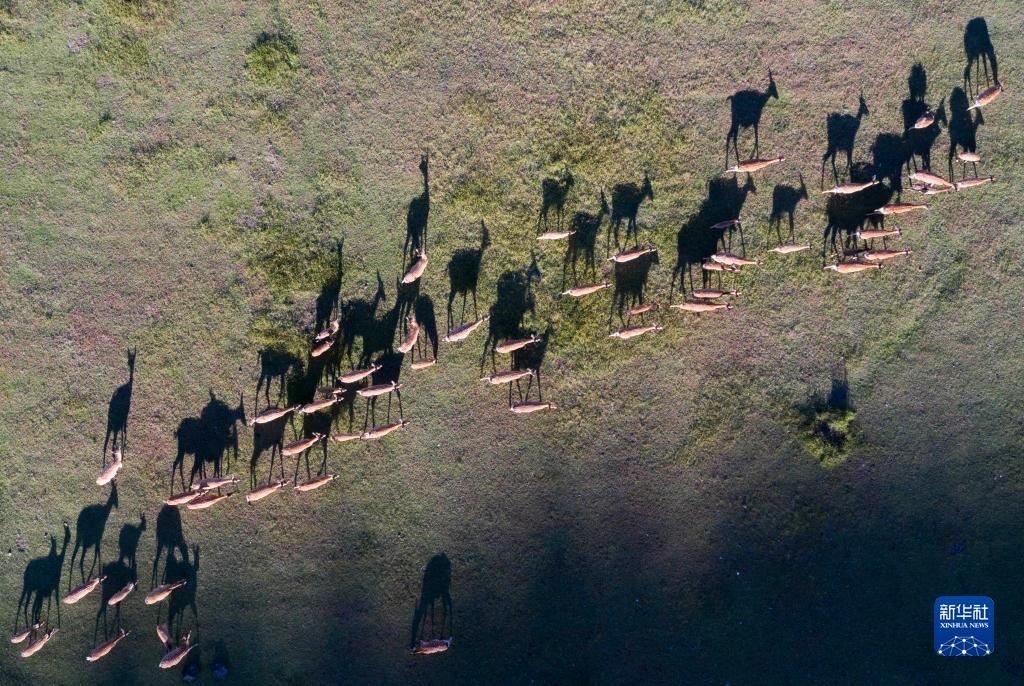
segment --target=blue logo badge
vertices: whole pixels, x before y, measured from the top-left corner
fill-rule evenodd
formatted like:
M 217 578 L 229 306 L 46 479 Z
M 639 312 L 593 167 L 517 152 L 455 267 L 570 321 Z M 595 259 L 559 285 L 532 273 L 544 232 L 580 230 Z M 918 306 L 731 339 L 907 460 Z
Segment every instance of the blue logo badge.
M 984 596 L 946 596 L 936 599 L 934 605 L 934 649 L 937 654 L 944 656 L 987 656 L 995 650 L 994 635 L 994 603 L 991 598 Z

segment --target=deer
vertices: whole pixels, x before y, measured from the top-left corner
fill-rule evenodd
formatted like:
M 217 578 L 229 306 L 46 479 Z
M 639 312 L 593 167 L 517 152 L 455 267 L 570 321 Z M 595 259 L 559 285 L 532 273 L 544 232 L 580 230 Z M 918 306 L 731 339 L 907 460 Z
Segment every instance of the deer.
M 382 368 L 382 365 L 375 363 L 366 368 L 347 372 L 339 376 L 339 381 L 344 384 L 355 384 L 374 373 Z
M 955 183 L 954 187 L 957 192 L 963 189 L 975 187 L 987 184 L 995 180 L 995 176 L 986 176 L 988 177 L 983 177 L 971 179 L 966 179 Z
M 428 265 L 428 259 L 425 250 L 422 246 L 417 252 L 418 260 L 413 264 L 405 275 L 401 279 L 401 284 L 410 284 L 415 282 L 420 279 Z
M 881 269 L 882 265 L 879 263 L 869 263 L 855 261 L 851 262 L 842 262 L 824 267 L 825 270 L 831 270 L 841 274 L 849 274 L 874 269 Z
M 116 592 L 108 599 L 107 604 L 109 606 L 115 606 L 124 600 L 137 586 L 137 581 L 132 581 Z
M 169 669 L 179 664 L 196 645 L 190 645 L 191 632 L 185 634 L 182 643 L 168 651 L 159 662 L 160 669 Z
M 30 637 L 35 631 L 42 627 L 44 623 L 40 621 L 33 624 L 20 631 L 17 632 L 11 636 L 10 641 L 13 644 L 20 644 Z
M 915 171 L 910 174 L 909 177 L 912 181 L 916 181 L 924 184 L 928 186 L 947 187 L 952 187 L 953 184 L 939 176 L 930 172 L 924 171 Z
M 361 438 L 361 434 L 331 434 L 328 439 L 333 442 L 343 443 Z
M 578 232 L 574 229 L 559 231 L 548 231 L 538 236 L 536 240 L 543 241 L 552 241 L 564 239 L 574 235 Z
M 990 104 L 997 99 L 1004 89 L 1001 83 L 997 80 L 994 85 L 981 92 L 975 99 L 973 104 L 968 107 L 968 111 L 981 108 Z
M 67 593 L 63 599 L 64 603 L 70 605 L 77 603 L 102 583 L 108 577 L 105 575 L 100 575 L 89 580 Z
M 156 634 L 161 643 L 169 650 L 172 644 L 171 636 L 169 630 L 169 626 L 166 624 L 161 624 L 156 626 Z
M 641 204 L 647 199 L 654 200 L 653 188 L 649 176 L 646 172 L 641 187 L 633 183 L 618 184 L 613 187 L 612 196 L 611 217 L 608 232 L 614 231 L 615 243 L 619 245 L 619 231 L 624 218 L 627 222 L 626 234 L 625 238 L 627 242 L 632 234 L 636 238 L 638 231 L 637 216 Z
M 228 477 L 211 477 L 203 479 L 190 487 L 195 491 L 205 492 L 220 488 L 224 486 L 237 484 L 241 481 L 238 477 L 230 476 Z
M 370 398 L 388 394 L 398 391 L 402 388 L 403 384 L 391 380 L 390 382 L 372 385 L 357 390 L 358 395 L 365 398 Z
M 320 357 L 331 349 L 335 343 L 335 339 L 329 338 L 320 343 L 313 348 L 310 353 L 313 358 Z
M 855 116 L 843 113 L 831 113 L 827 116 L 826 125 L 828 140 L 828 148 L 822 159 L 821 179 L 824 186 L 825 166 L 829 160 L 832 164 L 834 179 L 838 180 L 839 175 L 836 163 L 836 158 L 839 152 L 845 153 L 848 171 L 853 166 L 852 157 L 856 137 L 862 122 L 862 118 L 870 114 L 862 90 L 859 99 L 858 109 Z
M 734 267 L 753 266 L 758 266 L 763 265 L 763 261 L 758 259 L 753 260 L 744 258 L 728 252 L 715 253 L 711 257 L 712 261 L 728 266 Z
M 930 206 L 926 204 L 893 203 L 882 206 L 869 214 L 876 215 L 894 215 L 907 213 L 918 210 L 929 210 Z
M 100 659 L 110 653 L 116 645 L 129 635 L 128 631 L 122 629 L 118 635 L 102 644 L 95 647 L 86 657 L 86 661 L 90 662 L 94 662 Z
M 112 451 L 114 459 L 102 470 L 96 480 L 96 484 L 101 486 L 105 485 L 114 479 L 123 465 L 123 457 L 121 447 L 115 444 Z
M 863 240 L 871 240 L 875 239 L 901 235 L 901 230 L 898 228 L 888 230 L 863 230 L 857 231 L 851 234 L 855 238 Z
M 720 263 L 716 261 L 706 261 L 701 264 L 702 270 L 712 272 L 738 273 L 741 270 L 737 267 Z
M 180 579 L 174 582 L 162 584 L 154 588 L 145 597 L 143 602 L 147 605 L 151 605 L 156 604 L 164 600 L 174 591 L 186 585 L 187 579 Z
M 729 142 L 732 142 L 736 158 L 740 157 L 738 149 L 738 135 L 742 129 L 754 128 L 754 155 L 758 154 L 759 144 L 759 127 L 763 111 L 768 102 L 772 98 L 778 99 L 779 95 L 771 70 L 768 71 L 769 85 L 765 91 L 747 90 L 738 91 L 729 98 L 731 109 L 731 124 L 727 136 L 725 148 L 727 165 L 728 161 Z
M 408 353 L 415 346 L 419 336 L 420 330 L 420 326 L 417 322 L 414 315 L 407 318 L 407 333 L 398 346 L 398 351 L 403 354 Z
M 340 393 L 332 393 L 331 397 L 321 400 L 308 403 L 300 407 L 298 411 L 302 414 L 311 414 L 320 410 L 328 408 L 341 400 Z M 343 393 L 344 391 L 340 389 L 336 389 Z
M 303 493 L 315 490 L 325 485 L 338 478 L 338 474 L 325 474 L 325 475 L 317 477 L 301 482 L 294 487 L 294 492 Z
M 163 501 L 165 505 L 173 506 L 184 505 L 198 498 L 203 493 L 197 490 L 193 490 L 174 495 L 171 496 Z
M 207 509 L 232 496 L 236 492 L 231 492 L 224 494 L 216 494 L 212 492 L 208 492 L 196 499 L 186 504 L 187 509 L 194 510 Z
M 927 128 L 936 122 L 936 114 L 929 109 L 926 109 L 914 122 L 909 129 L 919 130 Z
M 536 374 L 536 370 L 532 369 L 525 369 L 521 370 L 514 370 L 492 374 L 481 378 L 480 381 L 486 381 L 493 385 L 497 385 L 514 382 L 527 377 L 533 378 Z
M 514 339 L 506 341 L 495 346 L 495 352 L 502 354 L 509 354 L 525 347 L 541 341 L 535 334 L 532 334 L 526 338 Z
M 458 326 L 450 330 L 443 340 L 450 343 L 455 342 L 459 342 L 465 340 L 484 323 L 490 319 L 490 315 L 485 315 L 475 321 Z
M 542 206 L 538 219 L 538 226 L 543 225 L 546 230 L 548 224 L 548 213 L 551 208 L 555 208 L 557 225 L 560 229 L 562 223 L 563 211 L 566 200 L 575 182 L 571 171 L 566 170 L 560 179 L 546 178 L 541 183 L 542 199 Z
M 314 342 L 320 342 L 335 335 L 340 328 L 340 319 L 334 319 L 329 323 L 328 327 L 316 334 L 314 338 Z
M 911 184 L 910 189 L 914 191 L 925 195 L 942 194 L 951 192 L 955 190 L 954 186 L 952 185 L 944 187 L 931 186 L 921 183 L 923 184 Z
M 551 402 L 528 401 L 510 405 L 510 411 L 516 414 L 529 414 L 546 410 L 556 410 L 558 406 Z
M 785 161 L 786 157 L 778 157 L 769 159 L 761 159 L 755 158 L 739 162 L 734 166 L 726 169 L 726 173 L 754 173 L 779 163 Z
M 911 255 L 912 250 L 908 248 L 904 249 L 898 250 L 869 250 L 864 252 L 862 256 L 864 260 L 879 262 L 901 256 Z
M 295 404 L 284 408 L 269 408 L 248 420 L 247 425 L 251 427 L 257 424 L 269 423 L 281 418 L 292 412 L 301 408 L 302 404 Z
M 30 657 L 43 648 L 46 644 L 59 629 L 55 627 L 46 632 L 38 639 L 32 642 L 18 654 L 24 659 Z
M 711 289 L 698 289 L 691 292 L 691 297 L 701 300 L 716 299 L 728 296 L 738 296 L 742 293 L 738 290 L 731 290 Z
M 410 368 L 414 370 L 419 370 L 427 368 L 436 365 L 437 359 L 433 357 L 428 358 L 422 358 L 419 360 L 414 361 L 410 363 Z
M 832 188 L 828 190 L 822 191 L 822 194 L 851 195 L 862 191 L 873 186 L 877 185 L 882 182 L 876 178 L 878 177 L 874 175 L 870 181 L 862 183 L 847 183 L 837 184 Z
M 608 261 L 619 263 L 625 263 L 630 262 L 648 254 L 656 252 L 657 248 L 653 245 L 649 245 L 644 247 L 640 247 L 622 251 L 608 258 Z
M 721 310 L 732 310 L 735 306 L 730 303 L 711 302 L 708 300 L 695 299 L 693 300 L 686 300 L 682 303 L 670 305 L 673 308 L 678 309 L 683 311 L 692 312 L 697 314 Z
M 402 419 L 396 422 L 374 427 L 364 433 L 359 437 L 363 440 L 377 440 L 387 435 L 408 425 L 411 421 Z
M 412 655 L 424 655 L 440 653 L 447 651 L 451 647 L 452 641 L 451 637 L 447 639 L 420 640 L 411 650 Z
M 628 340 L 642 335 L 649 332 L 653 332 L 662 331 L 664 327 L 656 324 L 632 326 L 622 328 L 608 335 L 611 338 L 618 338 L 624 340 Z
M 281 452 L 283 456 L 289 456 L 299 454 L 312 447 L 322 439 L 324 438 L 324 434 L 314 432 L 311 436 L 298 440 L 283 447 Z
M 627 316 L 629 317 L 638 316 L 659 308 L 659 304 L 655 302 L 648 303 L 632 307 L 627 310 Z
M 611 286 L 610 282 L 601 282 L 603 283 L 592 284 L 571 288 L 561 293 L 562 296 L 581 297 L 589 295 Z
M 255 489 L 247 493 L 245 497 L 247 503 L 251 503 L 256 502 L 278 491 L 289 482 L 285 479 L 281 479 L 270 483 L 264 486 Z
M 812 249 L 813 243 L 802 244 L 785 244 L 770 249 L 769 252 L 785 255 Z

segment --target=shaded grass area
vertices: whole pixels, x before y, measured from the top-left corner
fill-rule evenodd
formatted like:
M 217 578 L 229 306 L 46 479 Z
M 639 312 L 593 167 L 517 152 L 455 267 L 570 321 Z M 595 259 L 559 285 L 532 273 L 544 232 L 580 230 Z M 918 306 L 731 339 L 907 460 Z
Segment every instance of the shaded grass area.
M 196 594 L 203 663 L 225 641 L 240 682 L 471 683 L 678 683 L 815 680 L 858 683 L 884 672 L 896 683 L 1018 679 L 1016 633 L 1001 634 L 998 659 L 946 673 L 928 652 L 906 647 L 935 596 L 969 585 L 996 598 L 1002 618 L 1020 614 L 1013 573 L 1019 558 L 1019 428 L 1005 410 L 1021 403 L 1014 303 L 1020 301 L 1020 207 L 1013 199 L 1021 123 L 1009 95 L 986 115 L 978 145 L 1001 182 L 972 195 L 941 196 L 930 214 L 901 221 L 911 261 L 847 280 L 821 271 L 827 211 L 812 187 L 826 144 L 826 114 L 853 109 L 862 85 L 871 109 L 854 146 L 856 161 L 868 161 L 880 134 L 902 133 L 901 103 L 912 63 L 926 64 L 934 102 L 960 83 L 966 7 L 932 12 L 888 2 L 856 8 L 793 0 L 780 10 L 746 3 L 663 3 L 502 8 L 400 3 L 379 7 L 99 2 L 63 6 L 12 4 L 0 13 L 3 90 L 11 108 L 0 120 L 5 159 L 0 339 L 10 354 L 1 367 L 0 450 L 0 535 L 7 549 L 21 532 L 29 549 L 0 563 L 0 618 L 12 618 L 28 558 L 45 555 L 51 534 L 108 493 L 95 487 L 111 391 L 125 381 L 124 348 L 139 349 L 124 471 L 104 538 L 104 560 L 116 554 L 118 530 L 145 512 L 153 523 L 185 425 L 217 401 L 250 414 L 264 406 L 261 350 L 302 361 L 271 380 L 270 402 L 309 382 L 306 352 L 326 300 L 373 302 L 382 283 L 381 316 L 396 305 L 410 205 L 424 196 L 419 157 L 430 152 L 428 271 L 420 287 L 443 323 L 451 256 L 479 244 L 482 219 L 492 240 L 481 259 L 478 292 L 481 313 L 498 303 L 497 283 L 527 283 L 533 304 L 518 323 L 523 330 L 552 331 L 542 365 L 544 396 L 562 407 L 550 417 L 509 418 L 506 395 L 476 381 L 490 365 L 481 338 L 442 349 L 436 369 L 402 373 L 410 429 L 383 444 L 331 446 L 327 463 L 341 478 L 307 503 L 285 492 L 262 506 L 183 514 L 182 537 L 202 547 Z M 671 292 L 679 233 L 705 219 L 729 124 L 728 94 L 763 86 L 770 66 L 781 91 L 762 114 L 761 151 L 790 157 L 788 165 L 756 178 L 742 205 L 745 253 L 758 256 L 777 241 L 769 226 L 774 186 L 808 180 L 812 193 L 795 211 L 796 240 L 814 242 L 817 250 L 724 280 L 744 293 L 724 317 L 659 317 L 667 330 L 624 346 L 606 337 L 617 324 L 610 293 L 570 304 L 559 297 L 566 252 L 534 241 L 543 178 L 573 172 L 566 214 L 599 212 L 601 191 L 650 176 L 655 194 L 639 211 L 640 238 L 660 248 L 645 289 L 664 305 Z M 135 602 L 123 618 L 138 634 L 89 673 L 73 668 L 92 645 L 95 603 L 69 608 L 54 643 L 29 663 L 0 653 L 0 681 L 157 683 L 160 646 L 149 635 L 158 616 Z M 451 559 L 456 646 L 437 660 L 415 661 L 405 653 L 426 564 L 442 551 Z M 792 410 L 826 384 L 838 359 L 846 359 L 858 430 L 839 450 L 816 436 L 807 444 Z M 1006 82 L 1019 70 L 1021 9 L 1011 2 L 985 6 Z M 844 649 L 885 615 L 884 644 L 870 666 Z M 229 450 L 224 469 L 245 477 L 254 448 L 254 434 L 238 426 L 238 457 Z M 843 429 L 852 412 L 831 399 L 814 410 L 814 423 Z M 150 571 L 156 532 L 144 533 L 139 568 Z M 604 273 L 606 222 L 596 240 L 597 280 Z M 289 441 L 306 429 L 298 422 L 283 429 Z M 780 648 L 757 648 L 770 633 Z

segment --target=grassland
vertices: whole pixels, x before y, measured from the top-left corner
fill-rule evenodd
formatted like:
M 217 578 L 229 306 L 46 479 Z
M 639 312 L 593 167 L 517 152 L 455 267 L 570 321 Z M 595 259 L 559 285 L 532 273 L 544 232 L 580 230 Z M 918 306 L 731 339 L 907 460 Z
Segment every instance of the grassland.
M 769 683 L 1017 683 L 1024 675 L 1020 622 L 1022 392 L 1020 335 L 1024 206 L 1016 199 L 1024 137 L 1014 84 L 1021 83 L 1024 10 L 1018 2 L 751 2 L 377 3 L 373 4 L 10 0 L 0 3 L 1 232 L 0 362 L 0 619 L 13 625 L 25 568 L 87 505 L 104 502 L 109 491 L 96 487 L 111 393 L 128 379 L 125 349 L 137 350 L 124 470 L 104 537 L 103 560 L 117 559 L 119 529 L 147 516 L 137 566 L 148 589 L 159 501 L 168 494 L 179 426 L 215 399 L 254 412 L 262 349 L 305 355 L 319 297 L 338 275 L 342 302 L 373 298 L 380 273 L 387 308 L 395 302 L 410 202 L 423 192 L 419 156 L 430 153 L 429 268 L 419 291 L 431 297 L 442 329 L 449 286 L 443 267 L 457 250 L 479 245 L 481 220 L 489 230 L 478 295 L 481 314 L 494 304 L 501 275 L 537 267 L 523 328 L 552 331 L 543 364 L 543 392 L 561 408 L 546 416 L 510 417 L 503 392 L 479 384 L 483 340 L 442 348 L 438 367 L 404 374 L 403 409 L 414 425 L 381 443 L 334 445 L 327 460 L 341 479 L 306 501 L 285 493 L 274 502 L 182 514 L 184 538 L 200 548 L 195 616 L 186 608 L 183 625 L 194 627 L 203 664 L 226 651 L 236 683 L 468 684 Z M 626 344 L 611 340 L 608 293 L 568 306 L 562 297 L 563 251 L 534 241 L 542 180 L 570 168 L 576 180 L 566 212 L 598 212 L 600 191 L 650 175 L 656 196 L 639 210 L 641 238 L 660 247 L 647 292 L 663 303 L 672 289 L 678 231 L 700 213 L 710 181 L 722 174 L 730 93 L 766 86 L 770 67 L 780 90 L 763 112 L 760 152 L 788 161 L 760 175 L 742 207 L 746 252 L 759 255 L 776 242 L 768 225 L 774 185 L 806 183 L 810 195 L 795 212 L 796 235 L 819 246 L 828 219 L 818 183 L 828 112 L 855 113 L 861 89 L 870 109 L 858 133 L 855 160 L 871 160 L 873 140 L 904 129 L 900 110 L 912 64 L 924 64 L 933 106 L 962 84 L 964 25 L 985 16 L 1008 91 L 984 116 L 977 146 L 998 182 L 975 192 L 936 197 L 932 211 L 899 222 L 911 259 L 878 272 L 846 278 L 823 271 L 820 249 L 741 274 L 739 307 L 721 318 L 662 315 L 667 330 Z M 95 640 L 96 598 L 61 610 L 61 632 L 28 662 L 0 650 L 0 683 L 37 684 L 168 683 L 180 676 L 157 671 L 156 612 L 133 597 L 120 617 L 136 633 L 100 664 L 82 661 Z M 989 594 L 997 603 L 997 650 L 991 659 L 952 664 L 930 654 L 932 601 L 949 593 Z M 425 564 L 442 550 L 451 559 L 455 646 L 445 655 L 416 660 L 405 652 Z M 805 413 L 845 369 L 857 438 L 840 463 L 824 465 L 805 440 Z M 248 476 L 253 432 L 241 427 L 232 472 Z M 946 134 L 935 143 L 933 166 L 945 172 Z

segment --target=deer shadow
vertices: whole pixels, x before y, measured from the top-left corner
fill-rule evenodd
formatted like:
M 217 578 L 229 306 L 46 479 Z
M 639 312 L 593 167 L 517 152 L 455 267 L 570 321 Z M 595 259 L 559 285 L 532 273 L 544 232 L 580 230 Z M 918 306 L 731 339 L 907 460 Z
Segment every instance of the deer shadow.
M 646 198 L 654 201 L 654 193 L 649 175 L 645 173 L 642 183 L 638 185 L 632 182 L 616 184 L 612 189 L 611 216 L 606 237 L 606 252 L 610 253 L 612 237 L 617 248 L 621 246 L 620 241 L 620 233 L 622 222 L 626 220 L 626 231 L 624 239 L 627 244 L 632 236 L 634 241 L 638 240 L 638 227 L 637 218 L 640 207 Z
M 364 340 L 372 337 L 379 308 L 386 298 L 386 293 L 379 271 L 376 276 L 377 286 L 372 299 L 359 298 L 346 301 L 341 309 L 341 318 L 339 336 L 339 342 L 336 346 L 338 357 L 346 357 L 350 364 L 355 364 L 357 360 L 362 361 L 368 360 L 372 355 L 361 354 L 357 359 L 354 355 L 357 338 Z
M 748 195 L 757 191 L 752 178 L 749 174 L 744 185 L 740 186 L 735 175 L 713 178 L 708 183 L 706 196 L 696 212 L 682 226 L 677 235 L 677 258 L 673 270 L 670 292 L 670 299 L 673 295 L 677 279 L 681 290 L 685 290 L 687 278 L 690 283 L 690 289 L 694 290 L 693 267 L 700 270 L 702 287 L 709 284 L 709 273 L 701 269 L 701 264 L 719 250 L 719 244 L 726 244 L 726 231 L 730 233 L 729 240 L 731 244 L 731 229 L 714 229 L 715 224 L 738 219 Z
M 100 573 L 106 577 L 101 583 L 100 590 L 100 603 L 95 617 L 93 643 L 98 643 L 97 637 L 100 632 L 100 622 L 104 625 L 102 635 L 105 640 L 111 636 L 111 632 L 108 626 L 109 613 L 111 609 L 108 602 L 114 595 L 128 584 L 137 580 L 137 571 L 120 560 L 110 562 L 103 566 Z M 116 633 L 121 628 L 121 609 L 124 604 L 123 602 L 113 606 L 113 629 Z
M 653 252 L 626 263 L 614 263 L 613 275 L 614 293 L 609 312 L 608 322 L 611 327 L 614 316 L 618 316 L 624 326 L 628 322 L 627 310 L 645 303 L 647 287 L 651 269 L 660 262 L 658 252 Z
M 535 312 L 535 299 L 531 289 L 529 276 L 523 271 L 506 271 L 499 278 L 495 285 L 496 295 L 495 301 L 489 310 L 488 335 L 484 343 L 480 366 L 482 372 L 489 352 L 492 366 L 496 368 L 495 349 L 502 340 L 518 338 L 523 336 L 522 324 L 526 314 Z
M 473 318 L 477 319 L 477 291 L 483 254 L 490 245 L 489 232 L 483 220 L 481 220 L 481 239 L 478 248 L 461 248 L 452 255 L 447 267 L 450 285 L 447 303 L 447 323 L 449 329 L 454 328 L 453 305 L 457 296 L 462 295 L 462 312 L 459 319 L 460 323 L 464 322 L 468 296 L 472 294 L 473 310 Z
M 118 561 L 126 563 L 133 572 L 137 569 L 137 563 L 136 556 L 142 533 L 146 530 L 147 525 L 145 513 L 140 513 L 140 520 L 138 524 L 133 524 L 127 523 L 123 524 L 119 533 L 118 542 L 119 551 L 118 554 Z
M 45 624 L 49 626 L 50 611 L 56 595 L 57 617 L 57 626 L 60 626 L 60 609 L 61 601 L 59 588 L 66 551 L 71 539 L 71 530 L 65 522 L 63 543 L 60 552 L 57 551 L 57 539 L 51 535 L 49 552 L 46 556 L 34 558 L 27 563 L 23 576 L 23 586 L 15 616 L 14 632 L 18 629 L 20 617 L 26 626 L 42 621 L 42 607 L 46 603 L 46 613 Z
M 570 170 L 566 170 L 560 178 L 544 178 L 541 185 L 542 205 L 538 218 L 538 227 L 548 228 L 548 216 L 551 209 L 555 209 L 557 226 L 560 230 L 562 225 L 564 208 L 565 203 L 574 185 L 575 180 Z
M 963 73 L 964 85 L 964 90 L 972 94 L 980 76 L 979 72 L 983 67 L 986 87 L 990 84 L 989 73 L 991 69 L 991 80 L 998 83 L 998 65 L 995 50 L 990 37 L 986 20 L 982 17 L 976 17 L 968 22 L 965 28 L 964 39 L 964 49 L 967 62 Z M 972 82 L 971 75 L 972 67 L 976 73 Z
M 565 255 L 563 260 L 562 287 L 565 289 L 567 274 L 571 269 L 573 285 L 579 285 L 578 263 L 582 259 L 584 264 L 583 274 L 597 278 L 597 270 L 595 256 L 596 242 L 603 220 L 611 212 L 603 190 L 600 194 L 600 203 L 598 212 L 594 214 L 584 211 L 576 212 L 571 221 L 570 229 L 574 232 L 569 236 Z
M 423 181 L 423 191 L 409 203 L 407 213 L 407 227 L 403 254 L 409 259 L 415 259 L 421 249 L 425 250 L 430 206 L 429 173 L 429 155 L 424 153 L 421 157 L 419 168 Z
M 191 610 L 193 621 L 198 624 L 198 613 L 196 601 L 197 579 L 200 563 L 200 548 L 196 543 L 192 548 L 192 555 L 190 559 L 188 547 L 182 547 L 180 559 L 176 552 L 172 550 L 168 555 L 161 583 L 168 584 L 182 580 L 186 581 L 185 585 L 175 590 L 169 597 L 167 603 L 168 616 L 167 622 L 171 636 L 179 635 L 186 610 Z M 160 623 L 159 609 L 157 623 Z
M 731 121 L 725 144 L 726 166 L 729 167 L 729 148 L 732 143 L 737 162 L 741 161 L 738 145 L 739 134 L 745 129 L 753 129 L 754 135 L 754 144 L 751 159 L 759 156 L 759 128 L 765 106 L 771 98 L 779 99 L 779 93 L 771 71 L 768 71 L 769 83 L 765 91 L 759 91 L 750 89 L 738 91 L 729 97 Z
M 112 510 L 118 507 L 118 497 L 116 481 L 112 486 L 106 502 L 87 506 L 80 511 L 76 522 L 75 543 L 69 568 L 68 588 L 71 589 L 75 559 L 79 558 L 79 568 L 83 583 L 92 576 L 93 572 L 98 566 L 102 566 L 101 546 L 107 522 Z M 91 549 L 93 554 L 88 576 L 84 568 L 84 559 Z
M 156 550 L 154 556 L 151 577 L 151 584 L 155 585 L 160 561 L 165 551 L 169 559 L 175 550 L 180 551 L 183 555 L 187 555 L 187 544 L 183 534 L 182 523 L 179 509 L 173 506 L 163 505 L 157 516 L 155 530 Z
M 536 373 L 527 382 L 525 391 L 523 391 L 520 379 L 509 385 L 509 405 L 512 405 L 512 389 L 514 385 L 519 397 L 519 403 L 529 399 L 532 391 L 536 389 L 538 395 L 537 400 L 543 402 L 542 391 L 542 366 L 554 329 L 553 325 L 549 324 L 537 342 L 513 352 L 511 368 L 515 370 L 533 369 Z
M 783 242 L 781 231 L 781 226 L 784 219 L 788 220 L 789 231 L 788 236 L 790 241 L 795 241 L 795 211 L 801 202 L 810 198 L 801 172 L 799 177 L 800 183 L 799 187 L 781 184 L 775 185 L 772 195 L 772 206 L 769 219 L 769 230 L 774 229 L 779 242 Z
M 947 157 L 949 176 L 951 181 L 955 178 L 954 169 L 954 160 L 959 152 L 968 152 L 973 153 L 977 151 L 977 134 L 979 127 L 985 123 L 980 108 L 973 111 L 967 109 L 970 105 L 967 94 L 962 88 L 956 86 L 951 93 L 949 102 L 951 115 L 948 128 L 950 143 Z M 967 163 L 963 163 L 962 172 L 962 177 L 966 178 L 966 167 Z M 978 175 L 977 164 L 973 162 L 975 175 Z
M 244 398 L 240 397 L 239 406 L 232 408 L 222 401 L 210 389 L 208 402 L 197 417 L 189 417 L 182 420 L 175 433 L 177 440 L 177 454 L 171 468 L 171 492 L 174 493 L 174 474 L 178 473 L 183 491 L 187 489 L 198 477 L 220 476 L 225 468 L 230 469 L 232 459 L 238 459 L 238 424 L 246 421 Z M 184 460 L 189 454 L 194 458 L 188 483 L 184 480 Z M 208 474 L 207 465 L 212 466 L 212 474 Z
M 883 182 L 852 195 L 833 194 L 829 196 L 826 207 L 827 225 L 823 234 L 823 264 L 827 255 L 826 248 L 830 245 L 832 250 L 842 259 L 845 255 L 845 247 L 851 245 L 852 234 L 869 224 L 873 227 L 882 226 L 884 217 L 873 214 L 876 209 L 889 202 L 894 192 L 891 186 Z M 874 177 L 883 178 L 880 166 L 868 163 L 856 163 L 851 170 L 850 178 L 852 182 L 861 183 L 869 181 Z M 881 134 L 878 139 L 892 143 L 900 138 L 894 134 Z
M 126 444 L 128 417 L 130 411 L 134 380 L 135 365 L 137 350 L 127 350 L 127 361 L 130 379 L 115 390 L 109 402 L 106 433 L 103 446 L 103 463 L 106 464 L 107 448 L 109 443 L 112 449 L 120 449 L 123 453 Z
M 256 390 L 256 401 L 258 402 L 261 390 L 268 405 L 277 403 L 283 395 L 285 383 L 288 373 L 301 362 L 296 356 L 287 351 L 270 348 L 259 351 L 260 375 Z M 278 386 L 277 397 L 271 401 L 271 389 L 275 382 Z
M 907 170 L 918 169 L 917 158 L 921 158 L 920 170 L 930 170 L 931 150 L 941 133 L 940 124 L 947 124 L 944 100 L 934 113 L 935 121 L 927 127 L 920 129 L 913 128 L 914 122 L 931 109 L 925 100 L 927 93 L 927 73 L 922 64 L 916 63 L 912 67 L 908 80 L 909 97 L 903 101 L 901 108 L 904 126 L 904 139 Z
M 836 164 L 836 159 L 839 153 L 844 153 L 846 160 L 846 172 L 853 166 L 853 152 L 857 134 L 861 125 L 863 117 L 868 116 L 870 113 L 862 91 L 859 97 L 858 108 L 855 115 L 838 112 L 828 113 L 826 120 L 826 129 L 828 140 L 827 149 L 822 158 L 821 177 L 821 186 L 824 190 L 824 184 L 826 164 L 831 161 L 834 182 L 838 183 L 841 177 Z
M 318 333 L 328 327 L 330 323 L 337 315 L 343 272 L 343 247 L 344 239 L 337 241 L 336 250 L 336 267 L 335 272 L 329 280 L 323 285 L 315 303 L 315 333 Z
M 439 334 L 436 317 L 434 302 L 428 295 L 420 295 L 416 300 L 414 307 L 414 315 L 421 328 L 421 334 L 416 347 L 421 349 L 418 354 L 421 358 L 430 357 L 437 359 L 439 348 Z M 429 351 L 429 355 L 423 351 Z M 414 353 L 418 351 L 415 347 Z
M 264 482 L 258 478 L 259 463 L 264 453 L 270 450 L 270 461 L 267 481 L 271 480 L 276 462 L 281 470 L 281 478 L 284 478 L 283 457 L 280 453 L 283 443 L 285 429 L 288 423 L 289 417 L 282 417 L 271 422 L 257 424 L 253 425 L 253 446 L 250 461 L 250 488 Z
M 381 355 L 373 361 L 380 367 L 370 377 L 370 384 L 396 384 L 400 382 L 404 355 L 396 352 L 390 352 Z M 396 390 L 385 395 L 366 398 L 363 427 L 377 426 L 376 413 L 377 405 L 380 401 L 386 404 L 386 421 L 390 421 L 393 404 L 397 403 L 400 419 L 402 415 L 401 390 Z
M 420 597 L 413 614 L 410 636 L 410 648 L 414 647 L 418 641 L 450 637 L 453 632 L 452 601 L 450 592 L 451 580 L 451 564 L 449 558 L 442 553 L 432 557 L 428 562 L 424 571 Z M 441 601 L 441 622 L 437 622 L 436 601 Z

